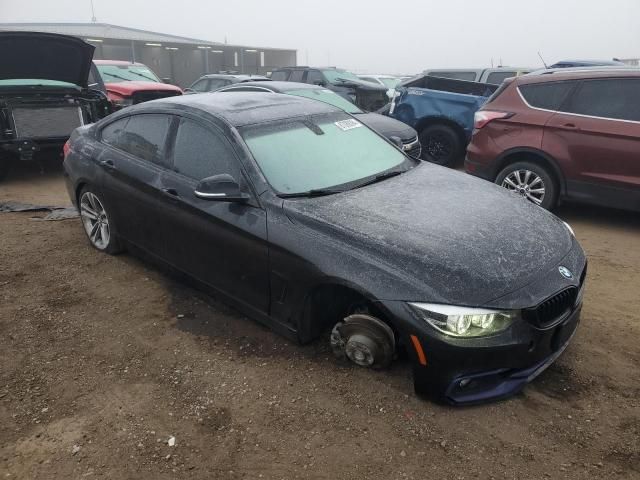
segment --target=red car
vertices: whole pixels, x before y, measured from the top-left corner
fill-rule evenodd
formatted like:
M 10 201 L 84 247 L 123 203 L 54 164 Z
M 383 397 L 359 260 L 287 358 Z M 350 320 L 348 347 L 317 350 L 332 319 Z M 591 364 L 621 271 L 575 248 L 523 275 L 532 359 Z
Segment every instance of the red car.
M 544 208 L 551 209 L 562 199 L 630 210 L 640 211 L 640 69 L 584 69 L 569 71 L 548 71 L 507 80 L 476 115 L 474 135 L 468 148 L 465 169 L 468 173 L 496 183 L 519 194 Z
M 145 64 L 113 60 L 93 60 L 104 82 L 110 100 L 116 108 L 120 108 L 150 100 L 181 95 L 182 91 L 179 87 L 165 83 L 149 68 Z

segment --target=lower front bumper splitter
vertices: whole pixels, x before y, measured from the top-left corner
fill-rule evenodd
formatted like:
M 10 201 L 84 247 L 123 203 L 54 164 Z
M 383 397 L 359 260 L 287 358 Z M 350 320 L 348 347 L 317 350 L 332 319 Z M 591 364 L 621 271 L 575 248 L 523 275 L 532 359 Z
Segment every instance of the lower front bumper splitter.
M 460 377 L 451 382 L 445 393 L 446 400 L 450 403 L 456 405 L 470 405 L 503 399 L 511 396 L 521 391 L 527 384 L 531 382 L 542 373 L 561 356 L 570 343 L 577 330 L 576 324 L 571 335 L 561 347 L 551 355 L 540 362 L 528 368 L 519 370 L 507 369 L 500 369 L 488 372 Z

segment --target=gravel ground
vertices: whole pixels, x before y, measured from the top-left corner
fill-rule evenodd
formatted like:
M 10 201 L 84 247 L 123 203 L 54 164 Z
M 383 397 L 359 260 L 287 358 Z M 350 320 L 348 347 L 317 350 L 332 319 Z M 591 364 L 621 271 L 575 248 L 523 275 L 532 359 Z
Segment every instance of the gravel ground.
M 149 264 L 130 255 L 106 256 L 89 247 L 78 220 L 52 222 L 36 221 L 30 213 L 0 213 L 0 478 L 234 479 L 424 479 L 640 479 L 640 317 L 640 220 L 636 214 L 584 207 L 565 207 L 557 213 L 571 224 L 589 256 L 590 269 L 582 323 L 571 346 L 560 359 L 521 394 L 507 401 L 475 408 L 453 409 L 422 400 L 413 395 L 410 368 L 401 361 L 385 372 L 371 372 L 339 364 L 331 356 L 324 342 L 302 347 L 286 341 L 217 301 L 184 285 Z M 41 174 L 26 167 L 0 185 L 0 199 L 66 205 L 68 201 L 59 172 Z

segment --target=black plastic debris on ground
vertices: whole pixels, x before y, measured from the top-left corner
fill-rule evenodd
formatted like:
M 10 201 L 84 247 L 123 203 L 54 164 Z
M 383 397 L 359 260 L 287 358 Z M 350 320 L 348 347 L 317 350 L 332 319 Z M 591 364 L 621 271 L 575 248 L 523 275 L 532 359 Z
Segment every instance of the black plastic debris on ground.
M 4 202 L 0 202 L 0 213 L 13 212 L 49 212 L 41 217 L 31 217 L 35 220 L 39 220 L 54 221 L 78 218 L 78 213 L 76 209 L 72 207 L 41 205 L 36 205 L 12 201 L 6 201 Z

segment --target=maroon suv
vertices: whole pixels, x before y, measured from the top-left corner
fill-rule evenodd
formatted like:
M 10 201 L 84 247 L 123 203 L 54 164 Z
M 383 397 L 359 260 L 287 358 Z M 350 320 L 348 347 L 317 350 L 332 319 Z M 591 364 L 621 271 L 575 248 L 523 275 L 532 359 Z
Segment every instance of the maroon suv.
M 548 209 L 552 209 L 560 198 L 619 208 L 640 211 L 640 70 L 611 70 L 551 71 L 540 74 L 523 76 L 507 80 L 476 115 L 474 133 L 468 149 L 465 166 L 466 172 L 499 184 Z

